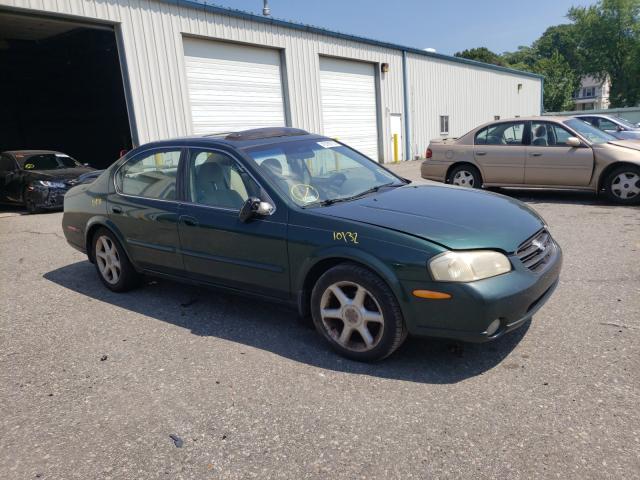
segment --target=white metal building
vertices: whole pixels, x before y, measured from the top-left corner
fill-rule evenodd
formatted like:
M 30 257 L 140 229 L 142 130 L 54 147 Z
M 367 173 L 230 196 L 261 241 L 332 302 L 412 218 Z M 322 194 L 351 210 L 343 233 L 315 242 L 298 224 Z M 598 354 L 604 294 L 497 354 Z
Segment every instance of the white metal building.
M 116 53 L 122 76 L 122 102 L 126 107 L 131 143 L 136 144 L 170 137 L 264 126 L 288 125 L 338 138 L 376 159 L 387 162 L 394 159 L 393 134 L 398 135 L 400 160 L 422 156 L 431 138 L 461 135 L 480 123 L 502 117 L 533 115 L 541 112 L 542 78 L 536 75 L 320 29 L 185 0 L 0 0 L 0 49 L 14 54 L 8 57 L 14 63 L 35 38 L 39 47 L 65 35 L 68 61 L 72 62 L 74 30 L 112 32 L 114 47 L 100 47 Z M 86 103 L 72 107 L 80 110 L 74 118 L 82 118 L 82 112 L 90 110 Z M 88 83 L 101 76 L 96 66 L 87 77 Z M 0 148 L 33 148 L 37 145 L 4 145 Z M 0 83 L 0 90 L 6 94 L 13 86 Z M 91 95 L 107 95 L 103 88 Z M 12 88 L 22 88 L 18 80 Z

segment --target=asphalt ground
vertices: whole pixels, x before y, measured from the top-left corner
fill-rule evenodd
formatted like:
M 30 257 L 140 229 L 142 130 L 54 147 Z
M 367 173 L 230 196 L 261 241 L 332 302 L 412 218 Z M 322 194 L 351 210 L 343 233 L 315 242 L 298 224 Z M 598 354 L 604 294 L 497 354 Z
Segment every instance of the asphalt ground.
M 65 243 L 61 229 L 61 213 L 23 215 L 20 210 L 4 209 L 0 216 L 0 479 L 95 479 L 377 478 L 640 479 L 640 208 L 612 206 L 590 194 L 508 191 L 540 212 L 566 254 L 560 287 L 529 325 L 488 345 L 459 344 L 433 339 L 409 339 L 399 351 L 382 363 L 366 365 L 342 359 L 328 349 L 317 334 L 297 321 L 295 312 L 279 306 L 164 281 L 148 281 L 143 288 L 122 295 L 103 288 L 91 263 Z M 418 163 L 396 166 L 405 176 L 418 177 Z

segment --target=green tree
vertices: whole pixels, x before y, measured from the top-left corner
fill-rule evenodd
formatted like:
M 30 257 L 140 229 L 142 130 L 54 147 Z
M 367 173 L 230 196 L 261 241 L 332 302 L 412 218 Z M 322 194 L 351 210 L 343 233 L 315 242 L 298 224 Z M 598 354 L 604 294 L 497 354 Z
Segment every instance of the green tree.
M 640 0 L 602 0 L 595 5 L 587 7 L 574 7 L 570 9 L 568 16 L 574 23 L 578 41 L 577 50 L 582 59 L 582 73 L 589 74 L 602 79 L 608 75 L 611 81 L 610 101 L 612 107 L 635 106 L 640 100 Z
M 519 69 L 517 70 L 531 71 L 533 67 L 539 59 L 539 57 L 535 49 L 528 46 L 519 46 L 517 51 L 513 52 L 505 52 L 502 54 L 502 58 L 506 65 L 512 68 Z
M 456 57 L 469 59 L 495 65 L 503 66 L 504 64 L 500 56 L 485 47 L 479 47 L 465 50 L 454 54 Z
M 549 58 L 541 58 L 537 60 L 532 69 L 534 72 L 544 76 L 545 81 L 544 86 L 544 111 L 557 111 L 572 110 L 574 103 L 572 96 L 576 88 L 578 77 L 567 61 L 558 51 L 554 51 Z
M 574 71 L 578 73 L 582 71 L 583 60 L 579 48 L 579 36 L 575 25 L 571 24 L 564 24 L 549 27 L 540 38 L 533 43 L 532 48 L 538 58 L 550 58 L 556 51 L 563 56 Z

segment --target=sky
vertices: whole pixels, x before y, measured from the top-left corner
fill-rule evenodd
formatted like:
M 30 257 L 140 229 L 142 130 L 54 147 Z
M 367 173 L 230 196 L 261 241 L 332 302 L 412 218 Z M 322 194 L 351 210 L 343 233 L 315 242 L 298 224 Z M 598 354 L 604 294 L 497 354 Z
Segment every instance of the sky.
M 279 19 L 289 20 L 416 48 L 435 48 L 438 52 L 451 55 L 465 49 L 484 46 L 498 53 L 515 50 L 521 45 L 529 45 L 535 40 L 550 26 L 568 22 L 565 15 L 571 6 L 584 6 L 594 4 L 596 0 L 538 0 L 534 1 L 516 0 L 390 0 L 269 0 L 272 16 Z M 205 2 L 261 14 L 263 0 L 207 0 Z

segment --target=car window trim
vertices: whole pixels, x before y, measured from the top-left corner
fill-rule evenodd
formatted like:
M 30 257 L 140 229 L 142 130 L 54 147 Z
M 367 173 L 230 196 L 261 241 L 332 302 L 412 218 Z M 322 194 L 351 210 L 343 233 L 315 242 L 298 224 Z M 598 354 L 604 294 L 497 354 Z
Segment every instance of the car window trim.
M 490 147 L 498 146 L 499 147 L 519 147 L 526 146 L 525 139 L 526 141 L 527 124 L 528 122 L 524 120 L 519 120 L 517 121 L 504 121 L 496 122 L 486 126 L 474 134 L 473 139 L 473 146 Z M 498 125 L 502 125 L 505 124 L 519 124 L 523 125 L 523 132 L 522 139 L 520 144 L 477 144 L 476 141 L 478 134 L 483 131 L 494 127 Z
M 185 148 L 185 163 L 183 181 L 183 203 L 189 205 L 208 208 L 222 211 L 239 213 L 241 209 L 234 209 L 230 208 L 204 204 L 191 201 L 190 196 L 190 189 L 191 151 L 195 150 L 200 151 L 214 152 L 227 155 L 243 169 L 256 184 L 260 190 L 267 195 L 267 199 L 261 201 L 268 201 L 274 208 L 270 216 L 276 213 L 278 207 L 276 203 L 271 197 L 268 192 L 264 187 L 237 156 L 227 150 L 219 148 L 213 147 L 193 145 L 187 145 Z
M 183 146 L 162 146 L 158 147 L 154 147 L 138 152 L 132 157 L 127 159 L 118 166 L 114 172 L 112 180 L 116 194 L 128 198 L 133 198 L 179 204 L 182 203 L 180 199 L 180 189 L 179 187 L 181 171 L 181 166 L 187 149 Z M 176 182 L 176 200 L 172 200 L 128 194 L 121 192 L 119 189 L 116 181 L 120 170 L 130 162 L 140 158 L 141 156 L 154 151 L 166 152 L 169 151 L 180 151 L 179 163 L 177 171 Z

